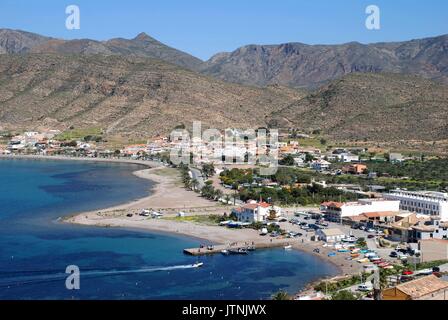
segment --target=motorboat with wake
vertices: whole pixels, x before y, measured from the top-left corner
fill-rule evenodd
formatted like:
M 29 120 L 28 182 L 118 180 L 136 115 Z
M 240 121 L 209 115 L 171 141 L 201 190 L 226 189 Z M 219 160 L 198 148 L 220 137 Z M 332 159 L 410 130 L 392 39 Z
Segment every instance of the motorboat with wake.
M 203 266 L 205 264 L 202 262 L 198 262 L 192 265 L 194 268 L 198 268 Z

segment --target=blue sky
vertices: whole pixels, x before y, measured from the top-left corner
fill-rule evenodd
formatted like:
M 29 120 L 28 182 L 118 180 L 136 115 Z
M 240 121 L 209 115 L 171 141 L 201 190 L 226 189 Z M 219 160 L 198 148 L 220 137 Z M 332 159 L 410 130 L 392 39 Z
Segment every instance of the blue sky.
M 50 36 L 69 39 L 80 38 L 88 38 L 103 40 L 116 37 L 132 38 L 142 31 L 169 45 L 192 54 L 202 59 L 207 59 L 213 54 L 224 51 L 231 51 L 243 45 L 252 44 L 274 44 L 292 42 L 331 44 L 358 41 L 363 43 L 406 40 L 448 33 L 448 1 L 444 0 L 264 0 L 162 0 L 158 1 L 144 0 L 95 0 L 41 0 L 37 1 L 21 0 L 0 0 L 0 28 L 20 29 Z M 381 30 L 366 30 L 365 25 L 365 8 L 373 3 L 381 8 Z M 65 27 L 65 7 L 72 4 L 78 5 L 81 12 L 81 29 L 68 31 Z

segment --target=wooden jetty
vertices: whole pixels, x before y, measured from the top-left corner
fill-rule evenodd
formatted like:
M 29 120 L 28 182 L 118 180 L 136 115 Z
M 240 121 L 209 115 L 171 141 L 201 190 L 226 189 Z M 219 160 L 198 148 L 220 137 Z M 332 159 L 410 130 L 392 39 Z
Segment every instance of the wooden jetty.
M 272 241 L 252 242 L 246 242 L 248 243 L 241 242 L 230 244 L 222 244 L 209 246 L 205 246 L 201 248 L 194 248 L 184 249 L 184 253 L 190 255 L 196 256 L 211 255 L 219 253 L 223 250 L 233 250 L 241 248 L 242 249 L 250 247 L 254 247 L 256 249 L 263 249 L 283 247 L 297 243 L 298 243 L 297 239 L 282 239 L 280 240 L 276 239 L 272 239 Z

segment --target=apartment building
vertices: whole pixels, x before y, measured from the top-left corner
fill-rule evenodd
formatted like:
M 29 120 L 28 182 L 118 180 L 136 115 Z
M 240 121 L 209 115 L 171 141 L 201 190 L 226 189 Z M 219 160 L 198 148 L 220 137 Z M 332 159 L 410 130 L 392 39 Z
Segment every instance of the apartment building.
M 384 195 L 384 198 L 390 200 L 396 200 L 400 201 L 400 209 L 426 215 L 438 217 L 443 221 L 448 221 L 448 194 L 439 192 L 427 191 L 416 191 L 394 190 L 389 193 Z

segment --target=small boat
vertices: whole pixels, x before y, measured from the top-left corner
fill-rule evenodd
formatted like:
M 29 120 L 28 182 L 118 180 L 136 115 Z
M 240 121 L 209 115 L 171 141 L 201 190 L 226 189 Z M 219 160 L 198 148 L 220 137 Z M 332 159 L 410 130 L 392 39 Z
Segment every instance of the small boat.
M 248 253 L 247 249 L 243 248 L 239 248 L 237 249 L 232 249 L 228 251 L 232 254 L 248 254 Z
M 394 269 L 394 266 L 390 265 L 381 267 L 383 269 Z
M 256 249 L 254 245 L 250 246 L 249 246 L 245 249 L 248 251 L 255 251 Z
M 193 265 L 194 268 L 202 267 L 203 265 L 203 263 L 202 262 L 198 262 L 194 264 Z
M 286 250 L 291 250 L 292 249 L 292 245 L 288 245 L 283 248 Z
M 228 255 L 231 253 L 227 250 L 225 249 L 220 251 L 222 252 L 221 253 L 224 255 Z

